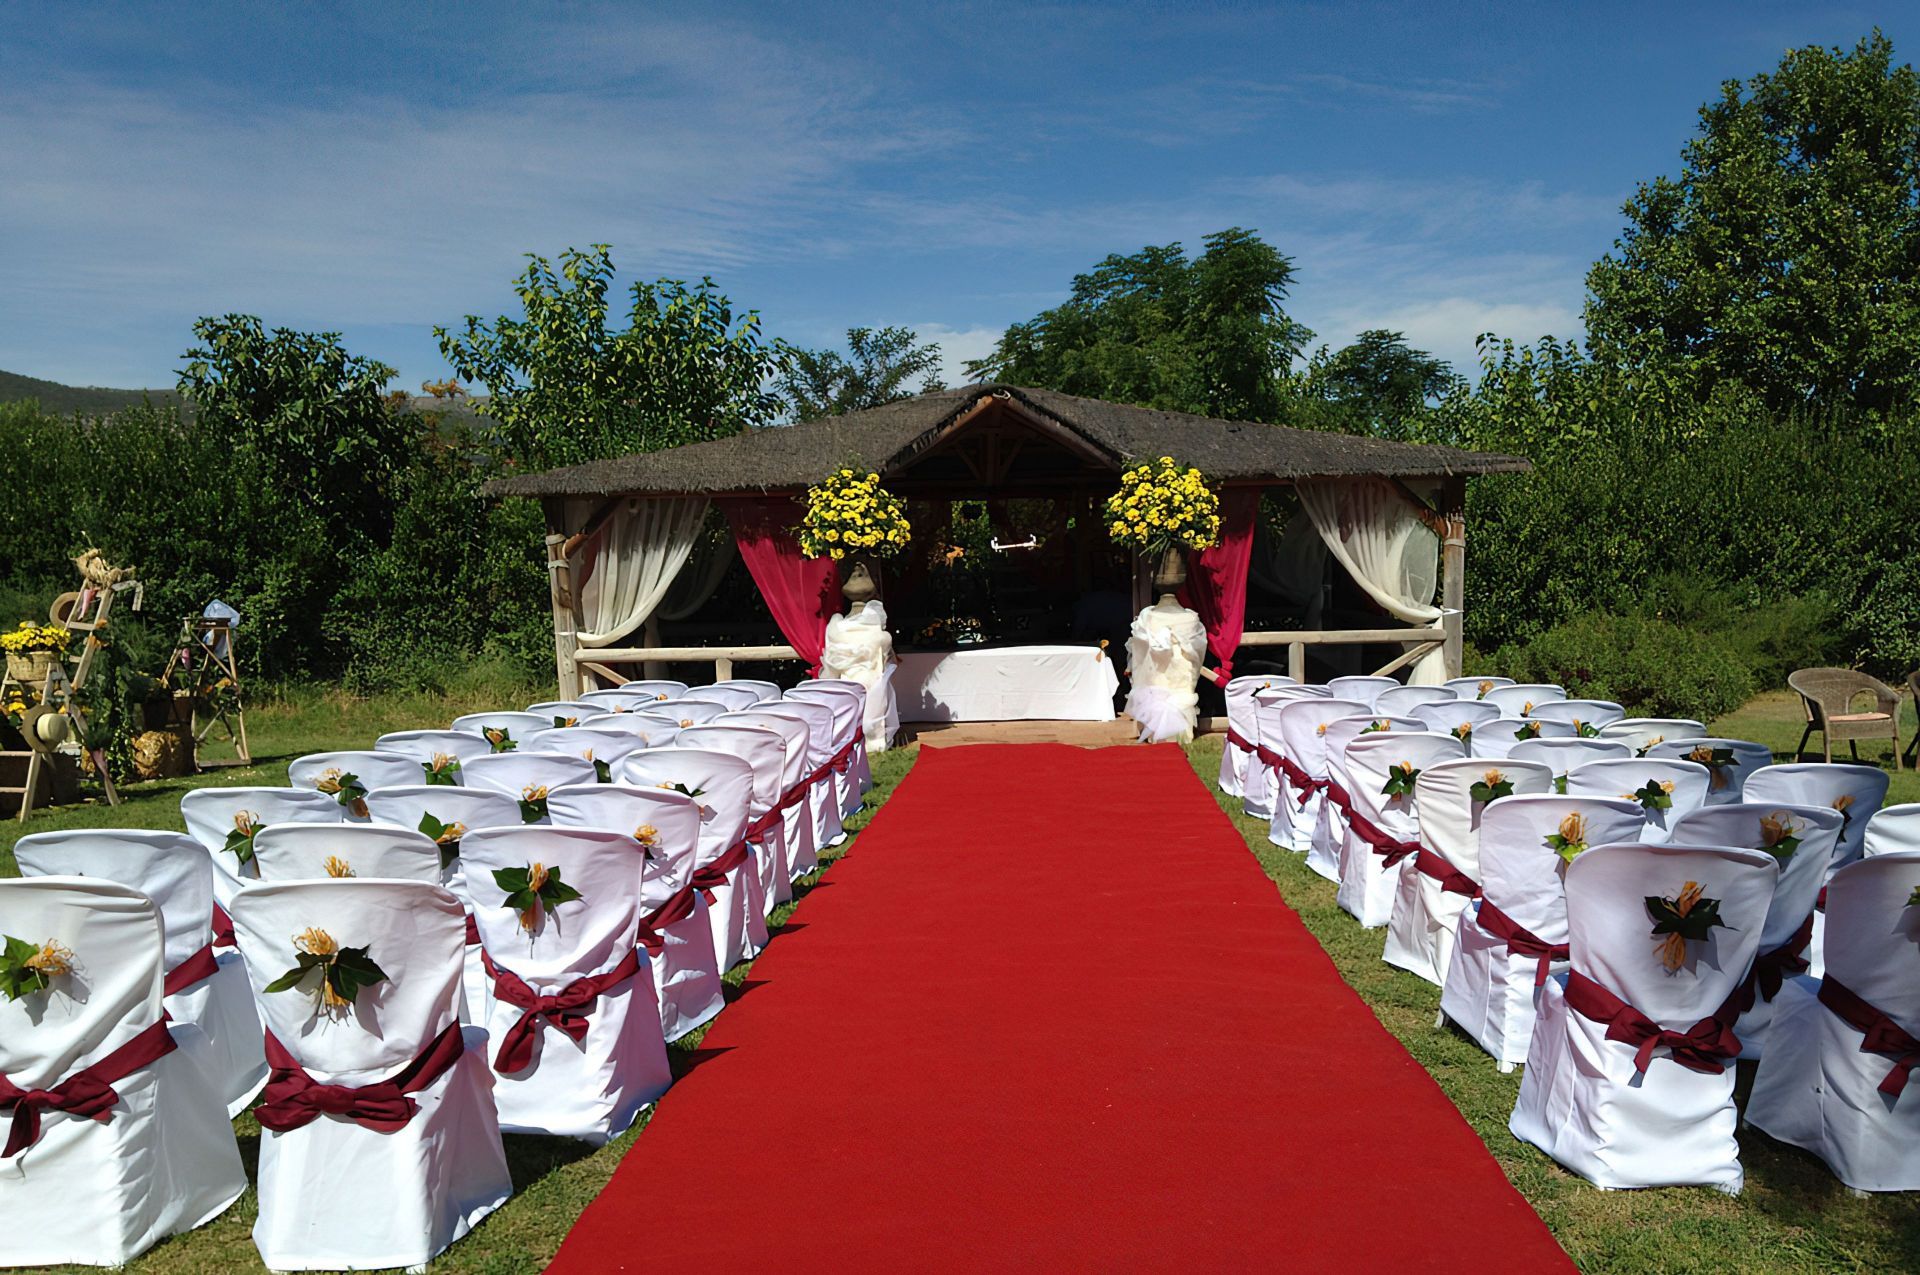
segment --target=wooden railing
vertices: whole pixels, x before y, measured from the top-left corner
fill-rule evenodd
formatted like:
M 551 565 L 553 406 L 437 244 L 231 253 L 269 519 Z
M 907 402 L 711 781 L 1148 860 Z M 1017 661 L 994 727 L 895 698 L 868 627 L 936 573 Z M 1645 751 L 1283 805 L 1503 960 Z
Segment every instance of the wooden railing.
M 1400 643 L 1408 648 L 1396 658 L 1374 671 L 1374 675 L 1387 675 L 1395 672 L 1437 648 L 1445 649 L 1458 627 L 1459 615 L 1451 613 L 1432 626 L 1370 629 L 1256 631 L 1242 634 L 1241 647 L 1284 646 L 1288 648 L 1288 675 L 1298 681 L 1306 682 L 1306 647 L 1321 646 Z M 1457 675 L 1458 669 L 1449 669 L 1450 675 Z
M 715 667 L 714 682 L 731 681 L 734 662 L 760 662 L 800 659 L 798 652 L 791 645 L 766 645 L 714 647 L 638 647 L 576 648 L 572 656 L 578 669 L 588 670 L 617 681 L 626 680 L 627 675 L 615 672 L 608 664 L 645 664 L 651 662 L 712 662 Z

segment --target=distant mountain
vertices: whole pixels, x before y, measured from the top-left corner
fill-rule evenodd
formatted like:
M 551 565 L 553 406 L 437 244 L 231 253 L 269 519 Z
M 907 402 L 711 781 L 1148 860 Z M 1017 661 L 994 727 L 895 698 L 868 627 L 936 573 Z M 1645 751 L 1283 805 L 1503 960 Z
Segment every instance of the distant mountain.
M 174 390 L 160 389 L 145 390 L 90 387 L 74 387 L 0 370 L 0 403 L 31 399 L 37 400 L 42 410 L 55 415 L 69 416 L 77 412 L 89 415 L 109 413 L 125 407 L 138 405 L 150 397 L 156 405 L 174 401 L 176 397 Z

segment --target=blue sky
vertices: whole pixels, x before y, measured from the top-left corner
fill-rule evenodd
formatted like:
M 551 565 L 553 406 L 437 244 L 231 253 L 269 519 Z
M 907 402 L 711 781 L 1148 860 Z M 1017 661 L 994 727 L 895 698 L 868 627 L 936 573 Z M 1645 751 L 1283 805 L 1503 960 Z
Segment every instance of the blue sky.
M 0 368 L 83 385 L 170 385 L 196 315 L 242 310 L 281 327 L 343 330 L 352 349 L 398 366 L 400 387 L 445 374 L 430 328 L 509 309 L 522 254 L 608 241 L 625 277 L 712 274 L 737 303 L 761 310 L 770 333 L 807 345 L 833 345 L 847 326 L 906 324 L 943 343 L 953 365 L 1064 295 L 1072 274 L 1113 253 L 1248 225 L 1297 260 L 1291 312 L 1336 347 L 1362 328 L 1388 327 L 1469 369 L 1478 331 L 1523 338 L 1577 333 L 1585 267 L 1611 244 L 1635 182 L 1675 169 L 1699 107 L 1724 79 L 1768 69 L 1795 44 L 1851 44 L 1878 23 L 1905 58 L 1920 50 L 1920 15 L 1910 6 L 1868 9 L 1779 4 L 1527 4 L 1042 5 L 152 4 L 0 3 Z

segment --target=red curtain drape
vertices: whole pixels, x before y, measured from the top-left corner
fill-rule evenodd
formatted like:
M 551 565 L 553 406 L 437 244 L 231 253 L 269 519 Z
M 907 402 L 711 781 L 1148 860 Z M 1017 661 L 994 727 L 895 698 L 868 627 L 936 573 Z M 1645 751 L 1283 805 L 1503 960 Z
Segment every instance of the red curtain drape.
M 827 621 L 839 610 L 839 565 L 830 558 L 806 558 L 792 531 L 804 514 L 804 502 L 790 495 L 723 499 L 718 501 L 728 520 L 742 558 L 785 639 L 817 675 L 823 651 Z
M 1244 629 L 1251 546 L 1260 504 L 1259 488 L 1228 488 L 1221 495 L 1222 542 L 1199 553 L 1188 553 L 1189 579 L 1178 595 L 1181 603 L 1195 611 L 1207 630 L 1209 650 L 1214 654 L 1222 680 L 1231 675 L 1232 657 L 1239 645 Z

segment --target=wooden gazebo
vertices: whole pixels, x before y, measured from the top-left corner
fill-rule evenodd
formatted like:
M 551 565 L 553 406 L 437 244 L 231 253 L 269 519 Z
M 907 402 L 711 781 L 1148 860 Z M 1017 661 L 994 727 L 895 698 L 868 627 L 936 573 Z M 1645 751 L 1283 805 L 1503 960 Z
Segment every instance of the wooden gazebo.
M 660 645 L 646 640 L 654 625 L 636 625 L 641 641 L 578 647 L 581 550 L 615 512 L 666 501 L 761 502 L 797 497 L 834 470 L 849 463 L 878 472 L 887 488 L 910 500 L 1049 499 L 1088 515 L 1114 490 L 1123 467 L 1165 454 L 1199 467 L 1227 499 L 1287 487 L 1391 493 L 1439 539 L 1438 616 L 1430 622 L 1341 629 L 1268 629 L 1239 633 L 1239 647 L 1286 648 L 1289 672 L 1304 678 L 1308 646 L 1397 645 L 1402 652 L 1381 671 L 1399 670 L 1434 650 L 1442 651 L 1449 676 L 1460 672 L 1465 537 L 1464 496 L 1468 476 L 1526 471 L 1525 458 L 1119 405 L 1038 389 L 986 384 L 924 395 L 845 415 L 498 480 L 488 486 L 489 495 L 537 497 L 544 507 L 560 694 L 577 694 L 585 672 L 617 682 L 620 668 L 646 662 L 712 662 L 723 679 L 735 662 L 796 659 L 793 644 L 741 646 Z M 1109 548 L 1098 516 L 1071 519 L 1079 557 Z M 1136 563 L 1132 587 L 1135 607 L 1149 601 L 1147 565 Z

